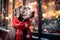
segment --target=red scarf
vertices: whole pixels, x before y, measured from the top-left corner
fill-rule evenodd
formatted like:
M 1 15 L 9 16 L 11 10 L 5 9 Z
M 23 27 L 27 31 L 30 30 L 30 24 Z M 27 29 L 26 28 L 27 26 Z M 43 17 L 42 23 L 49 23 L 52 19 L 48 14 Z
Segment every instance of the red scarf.
M 31 39 L 32 37 L 31 32 L 29 28 L 30 26 L 30 20 L 29 19 L 25 22 L 23 22 L 19 21 L 17 17 L 15 15 L 14 18 L 12 22 L 13 23 L 13 27 L 17 28 L 16 36 L 16 40 L 22 40 L 20 38 L 21 34 L 23 37 L 23 34 L 21 30 L 25 30 L 27 28 L 28 29 L 28 33 Z M 27 24 L 27 27 L 24 25 Z M 29 38 L 29 40 L 30 40 L 30 39 Z

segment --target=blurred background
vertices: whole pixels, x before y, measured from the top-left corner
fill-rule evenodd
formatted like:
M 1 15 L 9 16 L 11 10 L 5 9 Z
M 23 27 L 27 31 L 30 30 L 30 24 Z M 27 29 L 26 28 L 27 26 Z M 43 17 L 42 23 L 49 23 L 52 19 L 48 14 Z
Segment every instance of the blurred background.
M 16 35 L 12 33 L 15 33 L 15 30 L 12 26 L 12 16 L 14 16 L 13 11 L 14 9 L 19 7 L 20 6 L 26 5 L 30 7 L 31 9 L 35 11 L 34 18 L 31 19 L 31 24 L 30 29 L 32 33 L 32 38 L 35 40 L 39 39 L 38 38 L 38 4 L 37 0 L 0 0 L 0 29 L 1 39 L 5 40 L 5 38 L 6 40 L 8 35 L 8 40 L 13 40 L 12 37 L 15 38 L 15 36 Z M 42 4 L 41 6 L 42 8 L 42 32 L 45 33 L 49 33 L 60 34 L 60 0 L 41 0 Z M 44 40 L 43 37 L 42 40 Z M 14 36 L 12 36 L 13 34 Z M 6 35 L 6 39 L 5 37 Z M 3 35 L 5 36 L 2 36 Z
M 39 5 L 37 4 L 36 0 L 0 0 L 0 30 L 2 31 L 0 33 L 1 34 L 1 39 L 3 39 L 3 40 L 13 40 L 15 38 L 15 34 L 16 32 L 15 32 L 15 29 L 12 27 L 12 16 L 14 16 L 14 13 L 13 12 L 14 9 L 18 8 L 19 6 L 23 6 L 23 5 L 29 6 L 33 10 L 35 11 L 34 18 L 31 19 L 31 26 L 30 26 L 30 29 L 32 33 L 32 36 L 34 40 L 35 38 L 38 39 L 38 37 L 37 36 L 39 36 L 36 33 L 38 33 L 38 12 L 37 12 L 37 9 L 38 7 L 37 6 Z M 35 37 L 34 35 L 36 35 Z M 14 35 L 12 36 L 12 35 Z M 15 11 L 16 12 L 16 11 Z M 34 33 L 35 33 L 35 34 Z M 4 34 L 4 35 L 3 35 Z M 3 36 L 2 35 L 3 35 Z

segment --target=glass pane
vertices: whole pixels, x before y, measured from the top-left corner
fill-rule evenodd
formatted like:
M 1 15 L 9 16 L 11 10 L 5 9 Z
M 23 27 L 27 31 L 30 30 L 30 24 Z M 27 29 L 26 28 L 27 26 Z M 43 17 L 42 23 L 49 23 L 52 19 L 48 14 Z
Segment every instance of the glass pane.
M 54 1 L 56 0 L 42 0 L 42 32 L 51 33 L 59 33 L 60 35 L 60 12 L 59 7 L 56 6 L 59 6 L 57 1 L 59 0 Z M 56 10 L 56 8 L 57 8 L 57 9 Z
M 58 40 L 60 39 L 55 39 L 43 38 L 39 38 L 42 40 Z
M 41 40 L 51 40 L 46 38 L 45 38 L 41 38 Z

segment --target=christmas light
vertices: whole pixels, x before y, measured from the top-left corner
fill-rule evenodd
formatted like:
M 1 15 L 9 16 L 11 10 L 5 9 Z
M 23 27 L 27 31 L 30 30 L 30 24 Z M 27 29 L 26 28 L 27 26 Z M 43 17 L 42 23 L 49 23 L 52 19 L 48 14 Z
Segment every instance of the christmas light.
M 9 0 L 11 2 L 14 0 Z
M 47 9 L 47 6 L 46 5 L 42 5 L 42 8 Z
M 51 4 L 55 4 L 54 0 Z
M 8 19 L 10 18 L 6 17 L 4 18 Z
M 45 18 L 46 16 L 46 14 L 44 12 L 42 16 Z
M 55 17 L 58 18 L 58 15 Z

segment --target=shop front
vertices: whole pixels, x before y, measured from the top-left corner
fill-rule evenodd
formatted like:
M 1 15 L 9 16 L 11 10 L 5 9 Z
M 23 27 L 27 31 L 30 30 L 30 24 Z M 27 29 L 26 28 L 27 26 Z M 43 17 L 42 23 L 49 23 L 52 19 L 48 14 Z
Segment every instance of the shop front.
M 60 18 L 59 15 L 60 17 L 59 10 L 60 12 L 59 7 L 59 0 L 38 0 L 38 7 L 39 13 L 38 11 L 39 15 L 39 39 L 42 40 L 46 40 L 44 39 L 49 40 L 60 40 L 60 39 L 59 36 L 60 38 L 60 33 L 59 22 L 60 24 L 59 19 Z
M 60 40 L 59 36 L 60 37 L 60 1 L 59 0 L 9 0 L 7 1 L 7 0 L 0 0 L 0 9 L 1 11 L 0 11 L 0 26 L 1 28 L 0 28 L 1 32 L 0 33 L 2 33 L 1 37 L 3 40 L 7 39 L 6 40 L 15 40 L 16 39 L 16 29 L 12 26 L 12 20 L 14 19 L 14 16 L 17 16 L 18 17 L 19 15 L 18 13 L 20 13 L 18 8 L 22 6 L 26 6 L 29 7 L 28 9 L 30 8 L 31 10 L 34 11 L 34 17 L 30 19 L 31 24 L 29 28 L 32 34 L 32 38 L 33 40 Z M 3 33 L 4 33 L 4 36 L 2 37 Z M 27 38 L 29 38 L 29 36 L 27 35 Z M 6 38 L 4 38 L 5 36 L 6 35 Z M 27 14 L 26 14 L 27 15 Z M 8 33 L 8 34 L 7 33 Z M 14 34 L 13 33 L 14 33 Z M 6 35 L 7 34 L 7 35 Z M 3 38 L 4 38 L 4 39 Z

